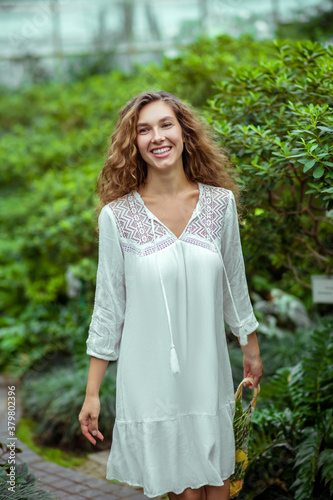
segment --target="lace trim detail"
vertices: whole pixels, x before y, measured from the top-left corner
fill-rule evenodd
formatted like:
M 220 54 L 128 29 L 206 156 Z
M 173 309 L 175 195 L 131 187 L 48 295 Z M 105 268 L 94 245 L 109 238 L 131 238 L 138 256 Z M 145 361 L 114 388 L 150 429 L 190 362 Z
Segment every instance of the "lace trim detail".
M 109 203 L 110 208 L 114 214 L 118 230 L 122 239 L 122 246 L 124 251 L 140 256 L 152 255 L 155 251 L 151 223 L 147 215 L 145 208 L 136 198 L 133 191 Z M 224 218 L 231 192 L 223 188 L 205 185 L 203 183 L 203 195 L 201 204 L 198 215 L 191 221 L 182 235 L 181 240 L 216 252 L 216 249 L 208 237 L 207 228 L 208 228 L 214 240 L 221 238 L 221 234 L 224 226 Z M 157 247 L 158 251 L 165 249 L 176 241 L 176 237 L 171 236 L 169 231 L 157 220 L 155 226 L 155 231 Z
M 209 230 L 213 239 L 220 239 L 224 224 L 225 217 L 225 213 L 227 208 L 230 196 L 230 192 L 223 188 L 218 188 L 210 187 L 210 189 L 206 189 L 205 192 L 204 210 L 203 210 L 205 233 L 205 238 L 209 237 L 208 236 L 206 226 Z

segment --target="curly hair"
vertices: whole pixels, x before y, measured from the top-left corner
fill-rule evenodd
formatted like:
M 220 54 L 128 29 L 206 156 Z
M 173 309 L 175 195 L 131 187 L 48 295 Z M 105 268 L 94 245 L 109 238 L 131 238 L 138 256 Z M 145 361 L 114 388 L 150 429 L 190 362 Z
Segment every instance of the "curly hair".
M 142 184 L 144 185 L 147 175 L 147 165 L 141 156 L 137 144 L 137 133 L 136 128 L 140 111 L 146 105 L 155 101 L 162 101 L 168 104 L 173 110 L 182 129 L 185 141 L 184 148 L 182 155 L 184 172 L 189 181 L 202 183 L 231 190 L 234 194 L 238 208 L 240 191 L 235 179 L 235 174 L 232 170 L 233 166 L 231 162 L 227 151 L 216 143 L 211 128 L 201 119 L 190 105 L 186 104 L 176 96 L 168 92 L 160 90 L 154 91 L 142 92 L 130 100 L 120 111 L 118 121 L 111 138 L 107 159 L 97 181 L 97 192 L 100 202 L 96 208 L 96 219 L 104 205 L 135 190 Z

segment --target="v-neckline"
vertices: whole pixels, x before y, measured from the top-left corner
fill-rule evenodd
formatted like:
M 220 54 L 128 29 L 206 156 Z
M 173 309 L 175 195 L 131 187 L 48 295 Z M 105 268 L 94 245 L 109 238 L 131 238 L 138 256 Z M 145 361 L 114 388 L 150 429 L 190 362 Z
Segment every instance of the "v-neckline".
M 152 218 L 156 220 L 177 240 L 181 240 L 182 237 L 185 233 L 189 225 L 192 221 L 195 216 L 199 213 L 201 204 L 201 200 L 203 193 L 203 188 L 201 183 L 197 182 L 199 190 L 199 196 L 198 200 L 189 220 L 188 221 L 184 229 L 178 238 L 171 230 L 171 229 L 164 224 L 158 217 L 149 210 L 141 196 L 136 189 L 133 192 L 136 196 L 139 201 L 143 206 L 149 218 Z

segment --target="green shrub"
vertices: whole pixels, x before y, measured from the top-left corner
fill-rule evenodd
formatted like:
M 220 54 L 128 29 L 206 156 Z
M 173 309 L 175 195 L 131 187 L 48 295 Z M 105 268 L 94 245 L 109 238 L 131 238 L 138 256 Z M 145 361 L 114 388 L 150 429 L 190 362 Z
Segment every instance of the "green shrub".
M 235 162 L 239 181 L 244 190 L 243 201 L 248 210 L 242 230 L 246 260 L 250 274 L 270 274 L 272 280 L 284 279 L 279 287 L 303 297 L 311 287 L 310 274 L 333 273 L 333 245 L 332 232 L 333 220 L 328 211 L 333 208 L 333 148 L 332 143 L 333 121 L 333 86 L 331 77 L 333 68 L 333 47 L 325 48 L 318 43 L 308 42 L 286 43 L 277 40 L 275 44 L 277 56 L 275 60 L 259 61 L 256 68 L 231 68 L 228 77 L 217 84 L 217 93 L 210 101 L 206 112 L 207 120 L 215 129 L 217 138 L 230 152 Z
M 66 305 L 53 303 L 40 305 L 29 304 L 20 315 L 19 319 L 7 317 L 2 318 L 0 325 L 0 370 L 8 372 L 17 377 L 22 377 L 28 370 L 39 372 L 63 357 L 71 355 L 79 367 L 86 361 L 85 346 L 90 319 L 85 302 L 77 302 L 73 300 Z

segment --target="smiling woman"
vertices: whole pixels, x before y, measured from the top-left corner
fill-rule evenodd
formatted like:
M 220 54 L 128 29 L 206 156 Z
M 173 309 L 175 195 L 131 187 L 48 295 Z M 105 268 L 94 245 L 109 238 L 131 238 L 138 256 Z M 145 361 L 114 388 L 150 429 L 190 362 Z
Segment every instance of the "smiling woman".
M 163 169 L 171 168 L 176 169 L 183 168 L 182 154 L 184 147 L 184 138 L 182 129 L 172 109 L 169 105 L 161 101 L 156 101 L 146 105 L 141 111 L 138 118 L 139 122 L 137 126 L 137 144 L 142 158 L 146 162 L 150 169 L 156 168 Z M 159 159 L 167 159 L 161 162 Z
M 239 339 L 244 355 L 244 376 L 253 378 L 256 387 L 262 375 L 262 365 L 255 330 L 259 324 L 254 315 L 248 291 L 238 225 L 237 206 L 238 189 L 227 168 L 230 164 L 225 154 L 214 142 L 207 128 L 188 106 L 171 94 L 161 91 L 143 93 L 131 100 L 122 110 L 111 143 L 107 160 L 98 180 L 100 202 L 98 219 L 99 235 L 99 255 L 94 308 L 87 341 L 87 354 L 91 356 L 86 396 L 79 418 L 83 434 L 95 445 L 94 436 L 104 439 L 97 422 L 100 410 L 99 390 L 109 361 L 117 361 L 116 417 L 105 477 L 135 486 L 141 486 L 148 498 L 168 494 L 170 500 L 224 500 L 229 498 L 230 489 L 229 478 L 235 468 L 235 451 L 233 420 L 235 408 L 233 383 L 224 327 L 224 319 Z

